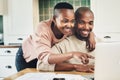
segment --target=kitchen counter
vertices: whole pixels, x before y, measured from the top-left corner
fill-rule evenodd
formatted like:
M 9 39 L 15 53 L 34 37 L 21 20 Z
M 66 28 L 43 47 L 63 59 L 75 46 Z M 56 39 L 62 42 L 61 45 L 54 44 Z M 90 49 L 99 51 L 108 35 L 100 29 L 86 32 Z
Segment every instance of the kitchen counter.
M 0 45 L 0 48 L 19 48 L 21 46 L 11 45 Z
M 0 45 L 0 78 L 2 78 L 3 78 L 12 74 L 15 74 L 17 72 L 15 64 L 16 53 L 17 53 L 20 46 L 16 45 L 18 46 L 14 45 Z M 0 79 L 0 80 L 1 80 L 2 79 Z

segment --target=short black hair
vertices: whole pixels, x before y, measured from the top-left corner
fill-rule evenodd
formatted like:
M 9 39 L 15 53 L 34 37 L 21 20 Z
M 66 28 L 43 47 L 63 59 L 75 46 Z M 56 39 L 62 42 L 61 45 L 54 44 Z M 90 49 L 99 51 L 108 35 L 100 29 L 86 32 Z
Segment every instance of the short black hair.
M 79 21 L 79 17 L 80 19 L 85 12 L 90 12 L 94 15 L 92 11 L 89 7 L 79 7 L 75 12 L 75 20 L 78 21 Z
M 59 9 L 69 9 L 73 10 L 73 6 L 70 4 L 66 2 L 60 2 L 56 4 L 54 8 L 53 14 L 55 15 L 53 16 L 57 16 L 59 12 L 57 12 L 61 10 Z
M 59 3 L 58 3 L 55 5 L 54 10 L 57 9 L 73 9 L 73 6 L 69 3 L 65 2 L 61 2 Z

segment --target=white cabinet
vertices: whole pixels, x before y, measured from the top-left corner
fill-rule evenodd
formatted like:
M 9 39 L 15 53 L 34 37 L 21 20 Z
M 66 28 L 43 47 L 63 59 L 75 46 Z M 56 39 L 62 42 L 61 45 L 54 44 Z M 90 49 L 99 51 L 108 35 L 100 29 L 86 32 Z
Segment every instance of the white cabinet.
M 107 32 L 103 33 L 104 32 L 100 33 L 95 33 L 95 35 L 99 38 L 101 42 L 111 43 L 116 42 L 120 42 L 120 32 L 113 32 L 115 33 L 110 32 L 106 33 Z
M 28 35 L 33 33 L 33 29 L 35 25 L 36 27 L 36 24 L 39 24 L 35 22 L 39 22 L 39 14 L 37 10 L 38 5 L 37 6 L 37 1 L 39 0 L 8 0 L 8 14 L 4 16 L 3 17 L 4 36 L 4 41 L 5 45 L 12 44 L 10 45 L 15 45 L 21 43 L 22 43 L 22 42 Z M 37 14 L 38 16 L 37 16 L 38 18 L 36 19 L 35 19 L 36 17 L 35 17 Z M 35 8 L 36 10 L 34 10 Z
M 7 11 L 7 0 L 0 0 L 0 15 L 4 15 Z
M 16 73 L 17 71 L 15 65 L 15 56 L 18 50 L 18 48 L 0 48 L 0 77 L 2 78 L 3 76 L 3 78 L 11 75 Z
M 94 24 L 95 22 L 94 31 L 97 32 L 120 32 L 120 19 L 119 21 L 120 15 L 120 8 L 119 10 L 120 4 L 120 0 L 91 0 L 91 8 L 93 11 L 95 15 L 95 17 Z

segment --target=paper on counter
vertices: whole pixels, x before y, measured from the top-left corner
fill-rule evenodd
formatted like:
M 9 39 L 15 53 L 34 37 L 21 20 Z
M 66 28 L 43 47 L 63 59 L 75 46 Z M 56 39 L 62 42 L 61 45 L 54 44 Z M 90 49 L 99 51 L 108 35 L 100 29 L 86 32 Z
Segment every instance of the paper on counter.
M 24 75 L 19 77 L 16 79 L 14 80 L 53 80 L 53 78 L 65 78 L 65 80 L 89 80 L 85 78 L 80 75 L 68 74 L 58 74 L 52 73 L 48 72 L 50 73 L 42 72 L 43 73 L 39 72 L 41 73 L 28 73 Z
M 24 75 L 19 77 L 16 79 L 14 80 L 52 80 L 52 79 L 55 75 L 55 73 L 28 73 Z

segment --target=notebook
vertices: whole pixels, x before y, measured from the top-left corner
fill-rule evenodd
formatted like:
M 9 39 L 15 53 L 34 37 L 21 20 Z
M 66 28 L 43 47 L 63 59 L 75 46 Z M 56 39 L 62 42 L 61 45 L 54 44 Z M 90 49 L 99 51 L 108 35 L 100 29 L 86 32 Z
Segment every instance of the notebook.
M 115 42 L 111 43 L 99 43 L 96 45 L 95 56 L 95 75 L 94 73 L 95 77 L 95 80 L 120 80 L 120 42 Z

